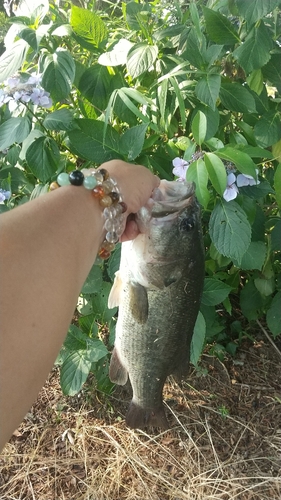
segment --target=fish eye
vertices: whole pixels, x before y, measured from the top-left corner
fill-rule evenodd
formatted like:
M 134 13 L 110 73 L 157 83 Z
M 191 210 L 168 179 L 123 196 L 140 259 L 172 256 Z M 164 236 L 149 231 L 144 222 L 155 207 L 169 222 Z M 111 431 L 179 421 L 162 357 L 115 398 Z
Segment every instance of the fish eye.
M 189 217 L 191 218 L 185 218 L 181 220 L 180 225 L 180 229 L 185 231 L 188 232 L 192 230 L 195 226 L 195 222 L 194 222 L 193 218 Z

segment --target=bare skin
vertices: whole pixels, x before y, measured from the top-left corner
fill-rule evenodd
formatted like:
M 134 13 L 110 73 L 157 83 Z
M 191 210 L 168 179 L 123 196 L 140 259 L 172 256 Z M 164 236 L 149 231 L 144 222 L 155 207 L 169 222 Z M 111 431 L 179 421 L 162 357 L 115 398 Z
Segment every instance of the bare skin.
M 0 316 L 1 320 L 0 339 L 0 448 L 1 450 L 22 420 L 36 398 L 52 367 L 66 335 L 81 288 L 92 266 L 104 236 L 102 213 L 101 208 L 90 192 L 82 187 L 66 186 L 31 201 L 0 216 L 0 253 L 1 257 L 0 270 L 1 281 L 0 296 Z M 122 237 L 122 241 L 136 237 L 138 229 L 131 215 L 137 212 L 141 206 L 145 204 L 155 187 L 159 185 L 159 179 L 142 166 L 131 165 L 119 160 L 113 160 L 102 165 L 117 181 L 128 209 L 125 215 L 129 217 Z

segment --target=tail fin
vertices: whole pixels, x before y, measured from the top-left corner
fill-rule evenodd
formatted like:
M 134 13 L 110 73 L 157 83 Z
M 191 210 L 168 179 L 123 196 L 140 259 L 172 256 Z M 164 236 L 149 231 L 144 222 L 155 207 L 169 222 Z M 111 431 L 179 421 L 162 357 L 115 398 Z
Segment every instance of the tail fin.
M 126 416 L 126 424 L 130 427 L 134 429 L 138 428 L 153 427 L 158 427 L 168 429 L 169 425 L 165 414 L 163 405 L 157 408 L 144 408 L 138 405 L 132 401 Z

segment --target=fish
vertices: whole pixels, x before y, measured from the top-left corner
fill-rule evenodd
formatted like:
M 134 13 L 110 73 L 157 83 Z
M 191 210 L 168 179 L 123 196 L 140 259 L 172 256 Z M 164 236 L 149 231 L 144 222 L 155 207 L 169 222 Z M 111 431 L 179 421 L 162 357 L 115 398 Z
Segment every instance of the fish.
M 204 249 L 202 232 L 200 207 L 195 195 L 195 184 L 187 181 L 183 182 L 162 180 L 145 206 L 140 209 L 135 218 L 140 232 L 138 236 L 133 240 L 122 243 L 120 265 L 115 277 L 108 301 L 109 308 L 119 306 L 114 345 L 109 370 L 109 377 L 112 382 L 119 385 L 125 385 L 129 378 L 132 388 L 133 396 L 126 417 L 127 426 L 134 429 L 154 427 L 169 428 L 163 404 L 163 387 L 168 376 L 172 374 L 179 383 L 188 374 L 190 353 L 190 345 L 200 305 L 205 272 Z

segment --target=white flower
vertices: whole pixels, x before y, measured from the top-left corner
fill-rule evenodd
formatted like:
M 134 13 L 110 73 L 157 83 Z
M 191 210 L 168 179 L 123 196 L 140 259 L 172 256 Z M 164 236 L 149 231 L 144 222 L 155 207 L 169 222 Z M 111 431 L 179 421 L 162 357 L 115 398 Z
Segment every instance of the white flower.
M 237 185 L 238 187 L 251 186 L 260 184 L 260 181 L 257 179 L 256 181 L 252 176 L 244 174 L 239 174 L 237 177 Z M 256 169 L 256 173 L 258 176 L 258 169 Z
M 186 172 L 189 166 L 189 163 L 186 161 L 178 157 L 175 157 L 172 163 L 174 167 L 172 171 L 175 176 L 177 176 L 179 181 L 185 181 L 186 177 Z
M 237 195 L 239 192 L 237 185 L 235 184 L 236 180 L 235 174 L 231 173 L 227 176 L 227 186 L 223 194 L 223 198 L 228 202 L 235 199 L 237 196 Z

